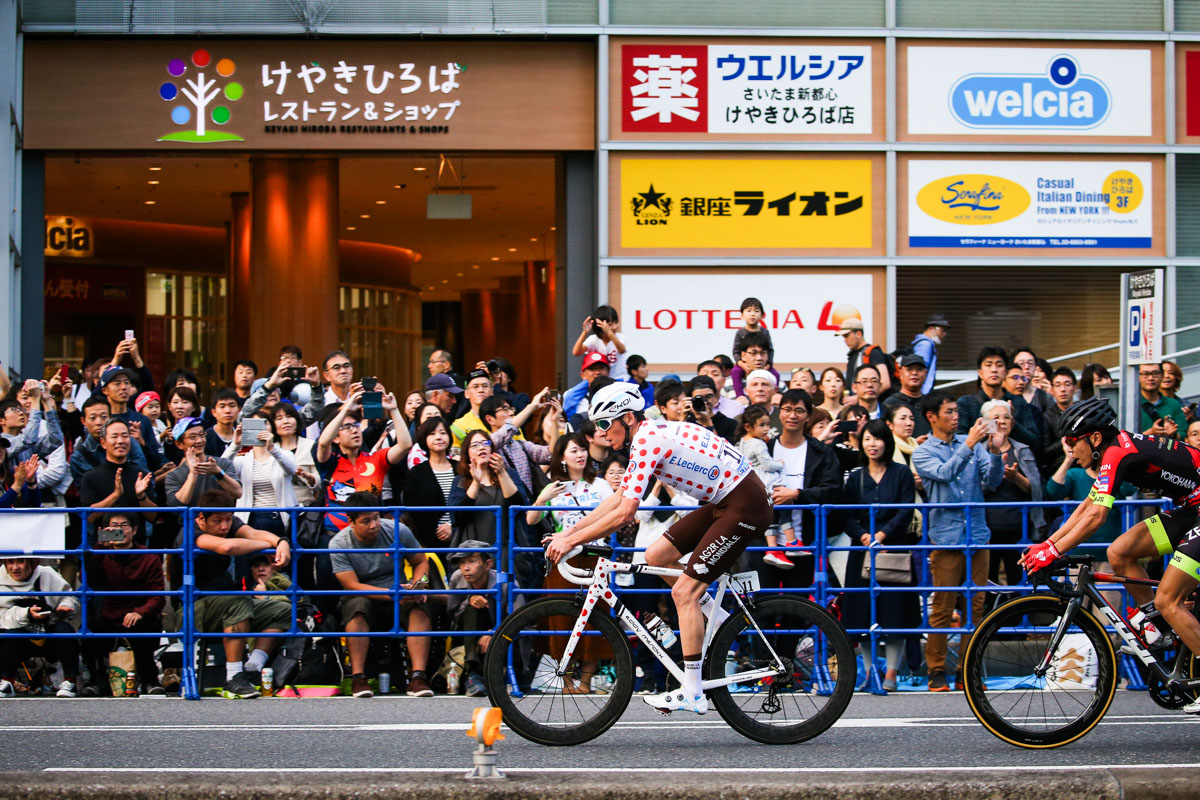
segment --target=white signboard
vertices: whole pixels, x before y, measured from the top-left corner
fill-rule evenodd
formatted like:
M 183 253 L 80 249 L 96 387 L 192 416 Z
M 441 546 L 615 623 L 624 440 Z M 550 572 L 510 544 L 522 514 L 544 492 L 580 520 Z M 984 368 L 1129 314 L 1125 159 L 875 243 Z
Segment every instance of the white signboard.
M 1052 161 L 972 161 L 915 159 L 908 162 L 908 242 L 910 247 L 959 248 L 1050 248 L 1073 249 L 1116 248 L 1147 251 L 1153 245 L 1152 170 L 1150 162 Z
M 1156 364 L 1162 361 L 1163 315 L 1163 270 L 1146 270 L 1129 274 L 1125 302 L 1126 329 L 1129 335 L 1125 344 L 1127 351 L 1127 363 L 1131 365 Z
M 910 47 L 907 51 L 908 134 L 972 134 L 993 136 L 997 134 L 1084 136 L 1150 136 L 1152 111 L 1151 50 L 1018 47 Z
M 843 340 L 835 335 L 843 320 L 856 317 L 865 321 L 868 341 L 881 340 L 883 332 L 873 330 L 873 276 L 864 274 L 824 274 L 782 275 L 778 274 L 694 275 L 637 273 L 622 274 L 620 286 L 622 329 L 634 351 L 644 356 L 651 366 L 673 364 L 692 366 L 717 354 L 731 352 L 735 332 L 742 325 L 739 307 L 744 296 L 757 296 L 767 305 L 764 323 L 770 330 L 777 363 L 844 363 L 847 352 Z
M 61 513 L 9 513 L 0 515 L 0 550 L 28 553 L 35 551 L 52 551 L 65 549 L 65 531 L 69 515 Z

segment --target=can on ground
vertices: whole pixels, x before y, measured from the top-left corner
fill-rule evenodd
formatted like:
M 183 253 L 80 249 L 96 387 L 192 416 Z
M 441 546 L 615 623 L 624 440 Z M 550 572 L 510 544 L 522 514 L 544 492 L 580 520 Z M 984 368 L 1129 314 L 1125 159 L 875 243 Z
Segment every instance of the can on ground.
M 386 694 L 390 693 L 391 683 L 390 685 L 391 677 L 389 672 L 380 672 L 378 678 L 378 688 L 380 694 Z
M 274 692 L 273 683 L 273 669 L 269 667 L 264 667 L 261 671 L 262 695 L 268 697 L 273 696 Z

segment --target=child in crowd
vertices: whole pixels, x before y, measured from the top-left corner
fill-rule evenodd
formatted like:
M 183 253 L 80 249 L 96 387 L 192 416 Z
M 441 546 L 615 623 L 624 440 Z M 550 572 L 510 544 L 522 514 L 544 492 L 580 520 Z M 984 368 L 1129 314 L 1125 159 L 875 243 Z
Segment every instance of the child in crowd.
M 759 406 L 751 406 L 744 412 L 739 423 L 739 449 L 748 459 L 752 467 L 765 486 L 769 498 L 774 487 L 782 482 L 785 465 L 782 460 L 772 459 L 767 444 L 769 425 L 769 415 L 765 409 Z M 768 530 L 765 536 L 769 550 L 764 554 L 764 562 L 781 569 L 790 569 L 795 566 L 782 551 L 775 549 L 781 538 L 785 547 L 797 545 L 791 511 L 777 511 L 775 523 Z
M 740 309 L 743 325 L 735 333 L 732 351 L 732 357 L 735 362 L 740 361 L 742 353 L 745 348 L 744 339 L 748 333 L 761 331 L 766 336 L 767 366 L 773 366 L 774 350 L 769 331 L 762 323 L 765 312 L 762 302 L 756 297 L 747 297 L 742 301 Z
M 617 311 L 610 305 L 600 305 L 593 313 L 583 321 L 582 330 L 573 347 L 573 356 L 584 356 L 593 352 L 602 354 L 609 366 L 609 376 L 618 381 L 627 380 L 625 339 L 619 334 L 620 326 Z
M 160 396 L 156 391 L 141 392 L 134 401 L 135 410 L 151 420 L 156 437 L 161 438 L 167 429 L 166 422 L 161 419 L 163 410 Z

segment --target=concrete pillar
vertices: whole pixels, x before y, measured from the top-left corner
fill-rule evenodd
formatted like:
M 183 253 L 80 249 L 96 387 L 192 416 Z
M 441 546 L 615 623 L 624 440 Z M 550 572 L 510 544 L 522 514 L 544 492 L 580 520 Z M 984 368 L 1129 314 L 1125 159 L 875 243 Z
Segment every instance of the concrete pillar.
M 294 343 L 302 348 L 306 363 L 318 366 L 325 353 L 339 346 L 337 333 L 339 265 L 338 250 L 338 206 L 339 174 L 337 158 L 253 158 L 251 164 L 250 228 L 249 264 L 239 267 L 235 251 L 233 266 L 234 299 L 230 310 L 241 309 L 245 318 L 230 325 L 231 334 L 244 325 L 245 337 L 242 341 L 231 335 L 230 352 L 255 359 L 263 367 L 275 363 L 280 346 Z M 236 217 L 234 243 L 238 240 Z

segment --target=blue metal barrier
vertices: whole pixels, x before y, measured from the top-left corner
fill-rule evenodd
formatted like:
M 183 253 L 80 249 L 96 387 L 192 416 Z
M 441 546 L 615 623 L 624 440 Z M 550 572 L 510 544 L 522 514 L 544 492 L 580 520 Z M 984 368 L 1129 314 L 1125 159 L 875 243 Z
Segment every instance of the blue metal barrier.
M 4 549 L 0 539 L 0 558 L 28 555 L 39 558 L 77 557 L 81 563 L 79 588 L 56 594 L 80 598 L 79 628 L 76 633 L 37 633 L 35 638 L 78 637 L 82 639 L 169 638 L 182 640 L 185 655 L 182 673 L 183 695 L 192 700 L 200 697 L 195 657 L 199 641 L 230 638 L 282 638 L 327 636 L 327 632 L 297 629 L 296 615 L 299 598 L 309 597 L 387 594 L 394 603 L 392 624 L 387 631 L 337 632 L 338 637 L 452 636 L 493 634 L 496 630 L 470 631 L 436 630 L 409 633 L 400 626 L 400 600 L 411 595 L 493 594 L 496 608 L 510 614 L 520 596 L 576 593 L 577 587 L 560 590 L 519 586 L 512 578 L 521 555 L 544 555 L 541 546 L 520 546 L 515 535 L 504 536 L 505 510 L 509 531 L 517 531 L 519 512 L 568 510 L 548 506 L 387 507 L 369 508 L 390 516 L 396 525 L 405 512 L 485 512 L 495 515 L 495 545 L 487 551 L 493 555 L 499 580 L 492 590 L 403 589 L 402 557 L 415 551 L 443 557 L 460 549 L 452 547 L 405 549 L 397 541 L 387 548 L 357 548 L 351 552 L 385 552 L 394 555 L 393 587 L 387 591 L 303 588 L 298 579 L 298 557 L 309 554 L 318 556 L 347 551 L 302 547 L 296 539 L 299 513 L 348 510 L 344 507 L 279 507 L 252 510 L 288 513 L 292 556 L 290 560 L 291 588 L 277 591 L 205 590 L 195 585 L 197 508 L 153 508 L 154 513 L 179 515 L 183 548 L 119 550 L 92 547 L 87 535 L 79 548 L 28 553 Z M 980 592 L 1027 593 L 1033 589 L 1027 581 L 1010 586 L 976 585 L 971 581 L 970 558 L 979 551 L 1022 550 L 1029 546 L 1029 511 L 1035 507 L 1062 509 L 1065 516 L 1078 504 L 1074 501 L 1049 501 L 1037 503 L 815 505 L 779 505 L 776 510 L 811 512 L 816 527 L 808 537 L 812 544 L 786 549 L 790 553 L 804 553 L 814 559 L 811 585 L 766 587 L 772 591 L 802 594 L 827 608 L 838 595 L 869 593 L 870 627 L 847 630 L 854 637 L 863 637 L 870 650 L 862 649 L 870 674 L 868 688 L 875 693 L 884 693 L 874 661 L 881 642 L 889 637 L 939 633 L 972 633 L 976 624 L 969 599 Z M 830 545 L 830 533 L 840 526 L 830 520 L 830 513 L 867 510 L 872 531 L 878 511 L 994 508 L 1020 508 L 1022 515 L 1022 537 L 1014 544 L 970 544 L 970 514 L 965 514 L 965 545 L 936 545 L 928 542 L 928 515 L 923 515 L 921 542 L 916 545 L 867 547 L 860 544 Z M 177 556 L 182 562 L 182 585 L 159 592 L 93 590 L 87 582 L 86 553 Z M 285 597 L 290 601 L 292 625 L 287 631 L 232 633 L 196 630 L 195 603 L 210 596 Z M 181 602 L 180 631 L 130 633 L 93 631 L 89 627 L 89 603 L 104 596 L 140 596 L 157 595 Z M 922 626 L 911 628 L 881 628 L 876 621 L 876 602 L 892 593 L 922 594 Z M 863 551 L 870 562 L 871 579 L 866 586 L 837 587 L 829 585 L 829 557 L 835 553 Z M 913 552 L 917 578 L 914 586 L 880 585 L 874 575 L 878 550 Z M 956 586 L 936 586 L 931 584 L 928 561 L 919 554 L 937 550 L 956 550 L 966 553 L 965 582 Z M 929 625 L 928 596 L 936 592 L 964 593 L 968 599 L 966 615 L 958 629 L 935 628 Z M 98 509 L 49 508 L 45 509 L 0 509 L 0 514 L 69 514 L 79 517 L 84 530 L 88 530 L 87 518 Z M 1169 500 L 1117 501 L 1124 518 L 1123 530 L 1131 527 L 1138 507 L 1169 507 Z M 1131 689 L 1144 688 L 1135 665 L 1125 655 L 1121 667 Z M 620 592 L 638 594 L 666 594 L 669 587 L 642 589 L 616 587 Z M 29 632 L 0 630 L 0 638 L 32 638 Z M 609 540 L 618 553 L 645 552 L 642 548 L 617 546 L 612 533 Z M 698 506 L 658 506 L 638 513 L 654 510 L 690 511 Z M 143 514 L 147 508 L 105 508 L 100 511 Z M 249 508 L 202 509 L 205 512 L 244 512 Z M 760 545 L 747 548 L 750 553 L 778 549 Z M 1079 549 L 1101 551 L 1106 545 L 1084 545 Z M 570 512 L 589 511 L 595 506 L 572 507 Z M 0 592 L 0 596 L 24 596 L 18 592 Z M 1110 586 L 1103 589 L 1124 592 L 1124 587 Z M 447 582 L 453 569 L 445 568 Z

